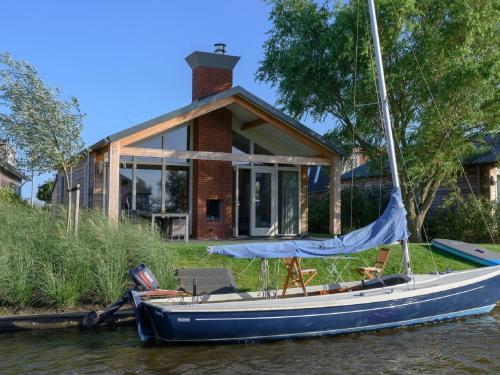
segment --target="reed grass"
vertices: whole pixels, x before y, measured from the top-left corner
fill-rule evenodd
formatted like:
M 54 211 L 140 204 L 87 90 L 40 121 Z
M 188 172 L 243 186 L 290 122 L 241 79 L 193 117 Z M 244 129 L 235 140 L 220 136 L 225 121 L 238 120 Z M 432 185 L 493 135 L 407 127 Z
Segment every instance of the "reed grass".
M 127 222 L 109 223 L 106 217 L 97 211 L 83 211 L 81 215 L 78 236 L 70 235 L 66 232 L 64 209 L 60 208 L 52 212 L 42 209 L 28 207 L 24 205 L 0 201 L 0 305 L 8 308 L 21 309 L 31 307 L 54 308 L 72 308 L 82 305 L 106 305 L 115 301 L 131 285 L 127 273 L 130 268 L 142 262 L 146 263 L 158 278 L 161 285 L 166 288 L 174 287 L 175 283 L 173 273 L 173 253 L 167 250 L 164 241 L 157 232 L 151 231 L 149 226 L 138 225 Z
M 128 222 L 109 223 L 107 217 L 96 211 L 82 211 L 78 236 L 67 235 L 64 209 L 60 208 L 54 212 L 0 200 L 0 306 L 9 309 L 44 308 L 64 309 L 87 305 L 108 305 L 120 297 L 131 285 L 127 270 L 142 262 L 149 266 L 158 279 L 162 288 L 175 288 L 174 268 L 191 267 L 222 267 L 231 270 L 240 288 L 248 290 L 260 290 L 260 260 L 234 259 L 222 256 L 207 255 L 206 248 L 209 242 L 197 242 L 183 243 L 165 242 L 157 232 L 151 231 L 149 223 L 135 224 Z M 360 277 L 355 271 L 356 267 L 372 265 L 377 255 L 377 249 L 358 254 L 347 260 L 325 259 L 303 259 L 303 268 L 317 268 L 318 274 L 311 285 L 337 281 L 338 274 L 332 271 L 332 265 L 342 272 L 342 280 L 356 280 Z M 415 273 L 435 272 L 434 261 L 439 272 L 449 269 L 458 270 L 477 267 L 477 265 L 433 249 L 431 254 L 428 244 L 410 244 Z M 270 260 L 271 286 L 281 287 L 285 276 L 282 260 Z M 400 248 L 396 246 L 389 259 L 385 273 L 396 273 L 402 271 L 402 256 Z M 489 249 L 500 252 L 500 245 L 484 245 Z

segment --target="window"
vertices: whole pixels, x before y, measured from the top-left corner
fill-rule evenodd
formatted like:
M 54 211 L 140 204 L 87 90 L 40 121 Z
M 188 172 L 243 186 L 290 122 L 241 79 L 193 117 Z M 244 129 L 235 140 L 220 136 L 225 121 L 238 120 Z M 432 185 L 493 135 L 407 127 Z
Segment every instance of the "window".
M 220 199 L 208 199 L 206 202 L 206 220 L 210 222 L 213 222 L 222 221 L 222 205 L 223 201 Z
M 146 213 L 151 212 L 161 212 L 161 165 L 154 165 L 138 164 L 136 171 L 136 208 L 138 212 Z
M 64 176 L 60 176 L 60 203 L 63 204 L 64 202 L 65 183 L 65 178 Z
M 185 212 L 189 211 L 189 167 L 166 166 L 165 175 L 165 208 L 167 212 Z
M 120 174 L 120 208 L 128 212 L 132 209 L 133 205 L 132 198 L 133 187 L 132 175 L 133 177 L 132 168 L 133 168 L 132 164 L 127 164 L 121 163 Z
M 238 133 L 237 133 L 233 131 L 232 134 L 232 151 L 233 153 L 237 153 L 250 154 L 251 152 L 251 141 Z
M 497 168 L 496 185 L 496 200 L 500 205 L 500 169 L 498 168 Z
M 255 143 L 254 144 L 254 154 L 267 155 L 272 155 L 274 154 L 263 147 Z

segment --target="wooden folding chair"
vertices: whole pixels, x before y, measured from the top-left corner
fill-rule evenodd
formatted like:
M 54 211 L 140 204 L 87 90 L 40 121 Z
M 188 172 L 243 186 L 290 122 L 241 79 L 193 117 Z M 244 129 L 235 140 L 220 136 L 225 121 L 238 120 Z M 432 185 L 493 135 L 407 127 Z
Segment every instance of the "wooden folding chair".
M 391 249 L 386 248 L 380 248 L 375 264 L 371 267 L 363 267 L 357 268 L 357 272 L 366 279 L 374 279 L 382 275 L 388 262 L 389 257 Z
M 306 287 L 310 282 L 317 274 L 317 269 L 301 269 L 300 259 L 296 257 L 290 258 L 284 258 L 285 267 L 287 268 L 287 274 L 282 293 L 282 297 L 284 297 L 290 285 L 295 286 L 299 286 L 303 289 L 304 296 L 308 296 L 307 295 Z

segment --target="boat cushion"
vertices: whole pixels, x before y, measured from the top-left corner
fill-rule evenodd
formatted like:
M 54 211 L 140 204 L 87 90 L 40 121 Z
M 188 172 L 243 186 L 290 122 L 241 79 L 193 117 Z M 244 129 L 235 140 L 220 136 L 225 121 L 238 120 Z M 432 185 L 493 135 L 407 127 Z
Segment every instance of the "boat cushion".
M 223 268 L 182 268 L 175 270 L 178 277 L 180 291 L 181 290 L 193 294 L 193 280 L 196 280 L 196 295 L 209 294 L 221 294 L 237 292 L 238 289 L 233 276 L 230 270 Z
M 392 274 L 384 276 L 378 278 L 366 281 L 362 280 L 363 289 L 369 289 L 382 287 L 387 286 L 392 286 L 409 282 L 411 279 L 409 276 L 401 274 Z

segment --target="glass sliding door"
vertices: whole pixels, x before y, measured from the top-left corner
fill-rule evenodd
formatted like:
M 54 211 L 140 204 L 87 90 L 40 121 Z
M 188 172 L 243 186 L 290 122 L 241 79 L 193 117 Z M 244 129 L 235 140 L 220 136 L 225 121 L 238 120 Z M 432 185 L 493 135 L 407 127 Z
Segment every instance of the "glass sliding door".
M 255 169 L 253 172 L 253 206 L 252 235 L 272 235 L 275 228 L 275 213 L 273 201 L 275 188 L 275 175 L 274 171 L 270 171 L 263 169 Z
M 294 235 L 299 233 L 299 176 L 297 171 L 278 170 L 278 214 L 279 234 L 286 235 Z
M 237 203 L 238 215 L 238 235 L 250 235 L 251 199 L 251 169 L 238 169 L 238 199 Z

